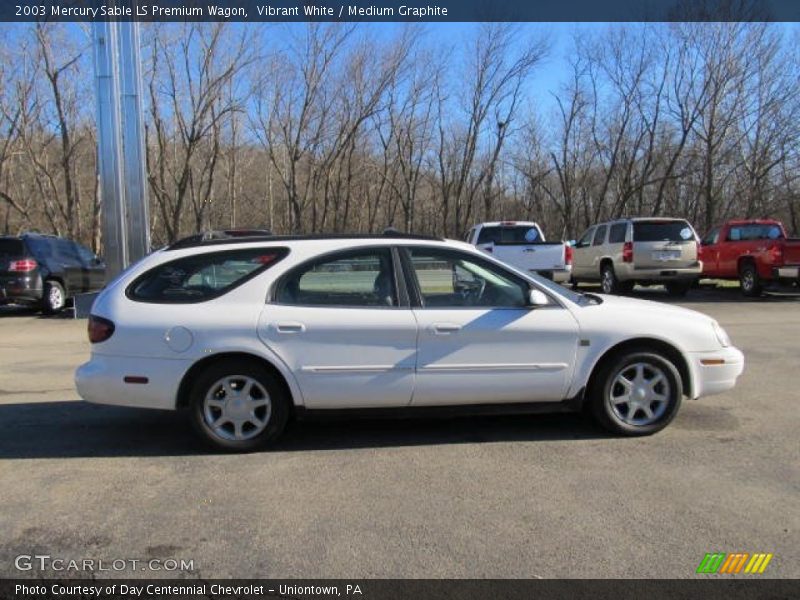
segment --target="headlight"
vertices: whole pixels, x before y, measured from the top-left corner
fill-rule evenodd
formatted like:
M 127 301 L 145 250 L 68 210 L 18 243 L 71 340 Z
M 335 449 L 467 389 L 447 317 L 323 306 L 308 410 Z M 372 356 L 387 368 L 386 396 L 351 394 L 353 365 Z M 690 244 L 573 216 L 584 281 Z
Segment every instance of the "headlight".
M 722 347 L 727 347 L 731 346 L 731 342 L 730 338 L 724 329 L 715 321 L 712 325 L 715 334 L 717 339 Z

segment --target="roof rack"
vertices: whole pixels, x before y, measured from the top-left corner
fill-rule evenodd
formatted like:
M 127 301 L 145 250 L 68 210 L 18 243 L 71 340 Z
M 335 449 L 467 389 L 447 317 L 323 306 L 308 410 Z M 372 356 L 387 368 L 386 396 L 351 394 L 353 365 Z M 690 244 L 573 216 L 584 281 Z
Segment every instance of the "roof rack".
M 389 238 L 437 241 L 444 241 L 444 238 L 433 236 L 403 233 L 392 229 L 388 229 L 380 234 L 322 234 L 300 235 L 284 235 L 280 236 L 268 235 L 245 235 L 222 237 L 211 237 L 206 234 L 197 234 L 181 239 L 166 247 L 166 250 L 175 250 L 196 247 L 202 247 L 216 245 L 225 245 L 261 242 L 305 241 L 320 240 L 351 239 L 385 239 Z

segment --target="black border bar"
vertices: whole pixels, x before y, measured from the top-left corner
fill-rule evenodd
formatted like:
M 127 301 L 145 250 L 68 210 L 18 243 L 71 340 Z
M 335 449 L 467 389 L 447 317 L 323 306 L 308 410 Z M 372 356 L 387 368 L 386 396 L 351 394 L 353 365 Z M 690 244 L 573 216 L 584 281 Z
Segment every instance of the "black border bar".
M 798 580 L 765 579 L 760 576 L 728 577 L 714 575 L 698 579 L 666 580 L 595 580 L 581 579 L 559 580 L 429 580 L 425 579 L 395 580 L 382 579 L 376 580 L 209 580 L 187 579 L 124 580 L 104 579 L 0 579 L 0 597 L 4 600 L 124 600 L 157 598 L 174 599 L 223 599 L 252 600 L 264 598 L 295 598 L 299 600 L 402 600 L 528 600 L 532 598 L 575 600 L 622 600 L 667 598 L 681 600 L 757 600 L 761 599 L 780 600 L 798 598 Z M 164 589 L 180 589 L 185 593 L 164 593 Z M 143 593 L 119 593 L 135 587 Z
M 341 21 L 358 22 L 576 22 L 757 21 L 800 22 L 800 3 L 796 0 L 464 0 L 1 0 L 0 5 L 0 22 L 26 22 L 40 20 L 70 22 L 89 22 L 104 20 L 153 22 L 186 21 L 288 22 L 329 22 Z

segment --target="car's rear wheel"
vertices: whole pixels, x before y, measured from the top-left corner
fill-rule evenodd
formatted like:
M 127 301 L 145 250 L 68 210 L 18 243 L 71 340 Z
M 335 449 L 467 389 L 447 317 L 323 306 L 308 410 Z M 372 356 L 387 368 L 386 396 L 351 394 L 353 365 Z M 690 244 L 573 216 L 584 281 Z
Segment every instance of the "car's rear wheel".
M 190 394 L 191 421 L 205 441 L 218 449 L 243 452 L 263 448 L 280 436 L 289 417 L 289 399 L 275 376 L 255 360 L 227 360 L 216 364 L 203 371 L 192 387 Z
M 58 281 L 50 280 L 45 282 L 43 290 L 43 312 L 47 314 L 56 314 L 62 311 L 66 305 L 66 294 L 62 285 Z
M 591 402 L 592 412 L 601 425 L 612 432 L 629 436 L 636 436 L 653 434 L 667 426 L 677 413 L 681 403 L 683 392 L 681 377 L 675 365 L 663 355 L 643 349 L 626 352 L 604 363 L 593 380 Z
M 763 290 L 757 270 L 754 264 L 750 262 L 745 262 L 740 268 L 739 273 L 741 292 L 748 297 L 756 297 L 760 296 Z
M 603 293 L 608 294 L 616 294 L 620 293 L 620 284 L 613 267 L 610 263 L 605 263 L 601 268 L 601 285 Z

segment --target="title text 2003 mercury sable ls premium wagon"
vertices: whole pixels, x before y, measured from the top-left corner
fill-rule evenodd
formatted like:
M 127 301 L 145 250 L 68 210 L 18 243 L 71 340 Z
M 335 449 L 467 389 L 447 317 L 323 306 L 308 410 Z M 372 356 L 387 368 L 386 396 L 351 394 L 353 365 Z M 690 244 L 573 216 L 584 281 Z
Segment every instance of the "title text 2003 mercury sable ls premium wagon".
M 460 242 L 393 234 L 380 236 L 322 237 L 273 237 L 179 242 L 144 259 L 111 283 L 96 300 L 89 323 L 92 358 L 77 370 L 76 381 L 81 396 L 90 402 L 160 409 L 186 409 L 198 431 L 218 448 L 248 451 L 276 440 L 290 417 L 313 411 L 368 408 L 371 412 L 426 411 L 457 406 L 474 413 L 568 411 L 587 406 L 602 425 L 621 435 L 653 434 L 672 421 L 684 396 L 692 399 L 732 389 L 744 366 L 743 356 L 716 321 L 700 313 L 672 306 L 626 298 L 575 293 L 539 277 L 514 270 Z

